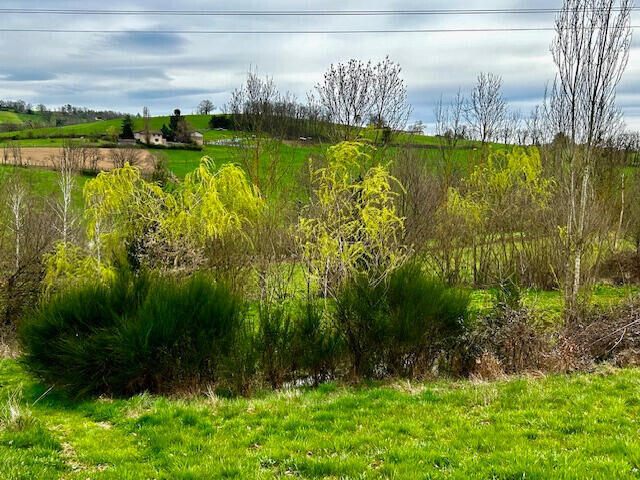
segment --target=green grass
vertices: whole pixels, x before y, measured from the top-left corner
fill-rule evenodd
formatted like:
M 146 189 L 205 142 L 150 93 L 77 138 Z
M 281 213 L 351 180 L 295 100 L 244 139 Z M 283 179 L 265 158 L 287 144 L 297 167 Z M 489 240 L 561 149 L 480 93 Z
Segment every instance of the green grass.
M 525 379 L 480 384 L 463 381 L 441 381 L 430 383 L 369 384 L 357 387 L 329 384 L 317 388 L 258 394 L 252 399 L 195 398 L 188 400 L 143 395 L 128 399 L 71 400 L 28 377 L 15 361 L 0 360 L 0 403 L 22 385 L 24 397 L 22 405 L 31 411 L 22 427 L 0 429 L 0 477 L 4 479 L 128 479 L 293 478 L 502 479 L 638 478 L 640 466 L 640 369 L 605 370 L 592 374 Z
M 59 194 L 58 179 L 59 181 L 59 173 L 49 170 L 30 168 L 23 168 L 0 165 L 0 181 L 5 177 L 15 174 L 20 176 L 25 183 L 30 186 L 31 190 L 36 194 L 43 197 L 47 197 Z M 83 197 L 82 192 L 85 182 L 92 177 L 81 175 L 75 176 L 76 184 L 72 196 L 74 205 L 80 209 L 83 205 Z
M 10 111 L 0 111 L 0 123 L 22 124 L 29 120 L 34 121 L 43 121 L 43 117 L 38 114 L 34 114 L 18 113 Z
M 59 127 L 53 127 L 23 130 L 14 132 L 6 132 L 0 133 L 0 139 L 29 139 L 53 137 L 76 137 L 106 134 L 109 128 L 116 128 L 118 132 L 121 130 L 122 123 L 122 119 L 107 120 L 70 125 Z M 187 121 L 197 130 L 202 130 L 207 129 L 210 115 L 186 115 Z M 160 117 L 151 117 L 149 126 L 153 129 L 160 129 L 164 123 L 168 125 L 169 121 L 169 116 L 164 116 Z M 233 135 L 224 131 L 213 131 L 208 135 L 211 139 L 222 138 Z M 134 130 L 139 130 L 144 128 L 144 120 L 141 118 L 134 118 Z

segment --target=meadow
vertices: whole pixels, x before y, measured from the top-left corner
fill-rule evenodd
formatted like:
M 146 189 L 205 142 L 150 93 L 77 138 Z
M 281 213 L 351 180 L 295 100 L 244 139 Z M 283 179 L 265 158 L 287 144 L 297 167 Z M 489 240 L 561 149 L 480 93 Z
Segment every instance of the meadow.
M 330 382 L 315 389 L 295 388 L 257 394 L 251 399 L 220 397 L 213 391 L 206 397 L 162 397 L 145 394 L 126 399 L 110 398 L 75 400 L 32 379 L 15 360 L 0 360 L 0 401 L 6 409 L 8 395 L 15 396 L 12 414 L 4 410 L 0 419 L 0 477 L 10 479 L 108 479 L 281 478 L 292 476 L 297 478 L 498 479 L 637 478 L 640 461 L 640 442 L 638 435 L 640 369 L 610 370 L 603 368 L 591 374 L 509 379 L 490 383 L 442 380 L 434 382 L 370 382 L 354 386 Z

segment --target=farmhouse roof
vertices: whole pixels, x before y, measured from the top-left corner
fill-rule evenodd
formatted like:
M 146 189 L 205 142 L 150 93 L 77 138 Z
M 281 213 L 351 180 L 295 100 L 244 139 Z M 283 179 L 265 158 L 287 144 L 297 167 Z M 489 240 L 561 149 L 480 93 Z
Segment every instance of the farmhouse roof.
M 163 135 L 162 131 L 158 130 L 149 130 L 148 133 L 154 135 Z M 134 133 L 145 134 L 148 132 L 145 130 L 139 130 Z

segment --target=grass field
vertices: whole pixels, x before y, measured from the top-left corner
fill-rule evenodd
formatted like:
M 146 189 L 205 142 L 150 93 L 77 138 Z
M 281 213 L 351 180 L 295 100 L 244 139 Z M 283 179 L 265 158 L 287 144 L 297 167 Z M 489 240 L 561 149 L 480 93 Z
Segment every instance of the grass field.
M 640 369 L 601 369 L 600 373 L 483 383 L 463 381 L 440 381 L 433 383 L 370 384 L 353 387 L 326 383 L 319 388 L 260 393 L 250 399 L 226 399 L 215 396 L 181 399 L 143 395 L 128 399 L 71 400 L 30 378 L 14 360 L 0 360 L 0 403 L 6 407 L 9 395 L 24 392 L 13 419 L 4 414 L 0 438 L 0 477 L 4 479 L 105 479 L 318 478 L 341 479 L 383 478 L 404 479 L 503 479 L 638 478 L 640 467 Z
M 0 111 L 0 123 L 22 124 L 29 120 L 36 121 L 42 121 L 43 117 L 38 114 L 34 114 L 18 113 L 10 111 Z

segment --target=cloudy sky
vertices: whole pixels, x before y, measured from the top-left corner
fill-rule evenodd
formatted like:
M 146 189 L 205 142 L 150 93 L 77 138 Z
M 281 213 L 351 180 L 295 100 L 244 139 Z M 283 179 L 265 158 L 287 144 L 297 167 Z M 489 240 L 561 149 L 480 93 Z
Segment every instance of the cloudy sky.
M 177 106 L 189 114 L 203 98 L 209 98 L 219 107 L 228 101 L 230 91 L 240 85 L 249 68 L 272 77 L 282 91 L 289 91 L 303 99 L 318 81 L 329 64 L 355 58 L 378 61 L 387 55 L 401 64 L 414 111 L 412 120 L 422 120 L 432 128 L 433 106 L 440 96 L 450 97 L 459 89 L 469 91 L 479 71 L 490 71 L 503 76 L 505 95 L 511 104 L 525 112 L 541 100 L 546 84 L 555 76 L 549 49 L 553 31 L 516 32 L 315 34 L 220 34 L 130 33 L 131 30 L 159 31 L 174 30 L 247 30 L 433 29 L 553 27 L 553 14 L 448 15 L 428 16 L 247 16 L 235 17 L 201 16 L 8 14 L 1 9 L 26 8 L 141 10 L 292 10 L 357 10 L 558 8 L 562 0 L 439 0 L 426 2 L 416 0 L 294 1 L 262 1 L 238 0 L 230 2 L 156 0 L 152 1 L 40 0 L 2 0 L 0 7 L 0 28 L 29 29 L 116 30 L 122 33 L 46 33 L 0 32 L 0 98 L 10 98 L 56 106 L 66 103 L 138 113 L 146 104 L 154 115 L 166 114 Z M 640 30 L 635 36 L 627 70 L 617 94 L 629 128 L 640 129 Z M 632 24 L 640 24 L 640 10 L 632 15 Z

